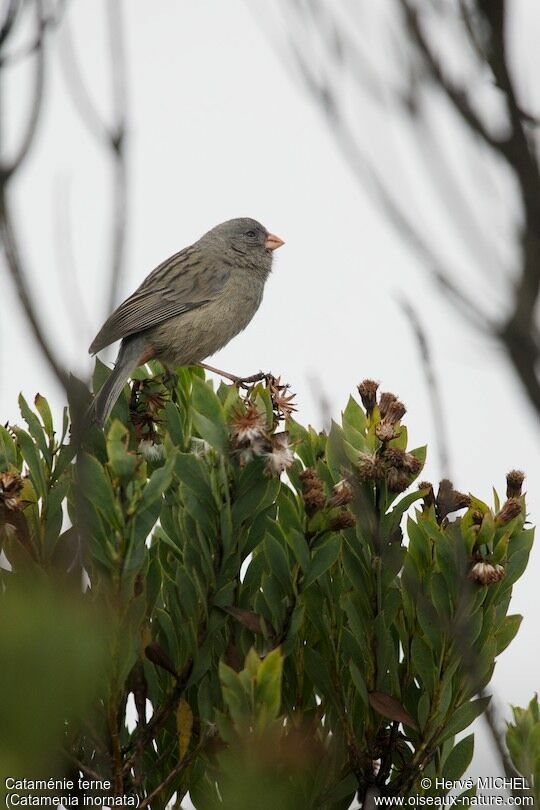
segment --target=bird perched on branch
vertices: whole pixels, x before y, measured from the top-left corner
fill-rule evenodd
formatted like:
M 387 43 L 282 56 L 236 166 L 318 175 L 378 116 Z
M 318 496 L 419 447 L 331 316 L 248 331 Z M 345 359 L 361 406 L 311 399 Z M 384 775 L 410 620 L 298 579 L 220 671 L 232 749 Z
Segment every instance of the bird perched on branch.
M 93 419 L 102 426 L 110 413 L 131 371 L 151 359 L 156 359 L 171 367 L 198 364 L 237 382 L 239 378 L 205 365 L 201 361 L 219 350 L 248 325 L 261 303 L 265 283 L 271 270 L 273 251 L 283 244 L 283 240 L 269 232 L 257 221 L 249 218 L 236 218 L 217 225 L 192 245 L 180 251 L 154 269 L 133 294 L 123 302 L 107 320 L 91 344 L 89 351 L 92 355 L 121 338 L 121 343 L 114 369 L 94 400 L 92 411 Z

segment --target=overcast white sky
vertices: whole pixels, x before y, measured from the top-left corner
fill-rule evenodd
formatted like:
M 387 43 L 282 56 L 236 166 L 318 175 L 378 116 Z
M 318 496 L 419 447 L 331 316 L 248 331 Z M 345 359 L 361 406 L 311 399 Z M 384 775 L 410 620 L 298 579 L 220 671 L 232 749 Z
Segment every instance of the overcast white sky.
M 245 1 L 162 0 L 149 5 L 141 0 L 129 0 L 126 22 L 129 92 L 129 218 L 127 260 L 121 294 L 126 296 L 156 264 L 222 220 L 237 216 L 254 216 L 287 242 L 278 254 L 261 309 L 247 331 L 214 357 L 215 364 L 245 375 L 262 369 L 281 374 L 298 394 L 301 421 L 321 422 L 310 379 L 319 381 L 337 416 L 358 381 L 370 375 L 401 397 L 409 408 L 407 420 L 413 444 L 434 444 L 432 417 L 414 339 L 396 301 L 401 292 L 414 301 L 427 329 L 439 373 L 449 432 L 455 485 L 490 501 L 492 484 L 503 491 L 506 471 L 516 466 L 526 471 L 531 518 L 540 516 L 539 428 L 498 346 L 468 329 L 441 297 L 350 174 L 318 112 L 277 59 Z M 107 278 L 110 211 L 110 165 L 77 117 L 67 97 L 57 54 L 50 52 L 46 106 L 38 141 L 17 183 L 16 208 L 25 260 L 43 321 L 70 369 L 84 375 L 91 369 L 86 349 L 104 318 L 104 290 Z M 13 290 L 4 272 L 1 276 L 0 411 L 2 422 L 18 420 L 17 395 L 21 389 L 29 400 L 38 391 L 48 396 L 59 414 L 62 397 L 30 337 Z M 519 636 L 497 664 L 494 685 L 500 701 L 526 704 L 538 686 L 539 554 L 534 551 L 528 572 L 516 587 L 512 610 L 526 615 Z M 108 109 L 107 46 L 102 2 L 79 3 L 71 17 L 93 97 L 106 116 Z M 65 288 L 57 229 L 58 197 L 69 193 L 73 263 L 68 267 L 85 299 L 85 313 L 58 305 Z M 485 738 L 478 738 L 475 772 L 498 774 L 498 768 L 488 764 Z M 18 109 L 25 88 L 22 72 L 12 82 L 7 101 Z M 434 449 L 428 452 L 426 477 L 439 478 Z

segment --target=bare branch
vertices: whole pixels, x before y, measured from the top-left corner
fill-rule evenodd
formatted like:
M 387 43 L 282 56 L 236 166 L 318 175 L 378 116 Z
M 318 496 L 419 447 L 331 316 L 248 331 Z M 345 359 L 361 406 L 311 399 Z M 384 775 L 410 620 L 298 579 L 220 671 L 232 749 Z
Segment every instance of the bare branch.
M 41 113 L 44 87 L 44 47 L 43 34 L 44 24 L 43 0 L 35 0 L 34 5 L 37 46 L 33 55 L 34 65 L 34 80 L 29 117 L 14 157 L 0 165 L 0 235 L 6 259 L 6 264 L 32 332 L 49 366 L 62 387 L 67 388 L 68 376 L 43 329 L 36 311 L 20 252 L 18 241 L 11 216 L 8 198 L 8 185 L 26 158 L 33 143 Z M 8 17 L 9 25 L 5 22 L 2 34 L 5 38 L 12 29 L 13 14 Z M 11 6 L 9 11 L 14 12 Z
M 174 780 L 178 776 L 187 768 L 191 765 L 194 760 L 199 756 L 205 745 L 212 738 L 213 734 L 209 733 L 207 739 L 193 750 L 190 754 L 181 759 L 163 781 L 139 803 L 139 810 L 144 810 L 144 808 L 151 806 L 151 803 L 160 796 L 160 795 Z
M 64 72 L 68 89 L 75 107 L 84 123 L 97 140 L 109 149 L 113 162 L 113 213 L 111 231 L 111 249 L 109 288 L 105 304 L 107 315 L 115 307 L 120 286 L 124 255 L 127 214 L 127 175 L 125 145 L 127 125 L 126 105 L 125 51 L 124 47 L 121 2 L 107 4 L 109 41 L 111 58 L 111 78 L 113 102 L 113 124 L 107 124 L 98 111 L 91 97 L 81 71 L 73 42 L 73 34 L 66 23 L 61 54 L 64 61 Z
M 456 110 L 473 132 L 480 136 L 488 145 L 495 149 L 500 150 L 503 142 L 492 135 L 478 116 L 471 105 L 464 90 L 455 86 L 444 73 L 427 40 L 420 25 L 417 11 L 411 5 L 408 0 L 398 0 L 405 17 L 411 35 L 437 84 L 444 92 Z
M 44 21 L 42 0 L 35 0 L 35 22 L 39 44 L 35 50 L 34 61 L 34 73 L 33 86 L 29 116 L 19 145 L 14 157 L 10 161 L 0 163 L 0 182 L 5 185 L 15 173 L 26 157 L 32 145 L 37 129 L 42 107 L 44 86 L 44 68 L 45 62 L 43 40 Z
M 485 710 L 483 717 L 489 731 L 492 740 L 496 749 L 506 777 L 514 779 L 520 776 L 514 767 L 511 760 L 502 734 L 500 730 L 500 719 L 497 711 L 493 703 L 493 697 Z M 484 689 L 479 694 L 480 698 L 488 696 Z
M 111 136 L 107 126 L 94 104 L 82 74 L 76 53 L 69 18 L 65 18 L 63 25 L 59 51 L 64 67 L 63 74 L 66 82 L 66 86 L 75 108 L 88 129 L 99 142 L 110 145 Z
M 68 383 L 68 374 L 61 364 L 41 326 L 32 298 L 19 252 L 17 239 L 14 232 L 6 196 L 6 191 L 4 186 L 3 193 L 0 197 L 0 234 L 5 253 L 7 266 L 16 289 L 22 306 L 36 341 L 46 360 L 61 386 L 67 389 Z
M 18 12 L 20 7 L 20 3 L 19 0 L 9 0 L 2 26 L 0 29 L 0 49 L 8 38 L 12 30 Z
M 41 28 L 29 43 L 27 43 L 18 50 L 0 57 L 0 68 L 7 66 L 11 66 L 25 59 L 35 53 L 41 48 L 43 39 L 47 30 L 53 29 L 59 25 L 62 19 L 66 6 L 67 0 L 58 0 L 58 4 L 53 13 L 44 16 Z
M 485 313 L 451 281 L 452 273 L 450 269 L 431 247 L 419 228 L 393 192 L 390 184 L 383 178 L 382 174 L 360 147 L 350 127 L 341 112 L 338 103 L 328 85 L 321 82 L 313 71 L 309 55 L 296 46 L 294 36 L 290 35 L 289 50 L 294 59 L 297 74 L 320 106 L 341 151 L 357 178 L 368 190 L 383 208 L 391 223 L 416 255 L 421 259 L 423 265 L 461 314 L 475 328 L 495 334 L 498 326 L 492 323 Z M 290 67 L 285 54 L 275 42 L 271 41 L 275 48 L 280 59 Z
M 111 272 L 107 312 L 111 312 L 116 305 L 123 266 L 127 212 L 127 181 L 125 147 L 126 125 L 126 98 L 125 53 L 123 33 L 121 2 L 108 3 L 109 25 L 114 113 L 114 136 L 111 142 L 115 160 L 114 175 L 114 192 L 111 258 Z
M 452 275 L 450 270 L 432 249 L 418 227 L 412 223 L 410 214 L 405 211 L 381 175 L 357 145 L 354 138 L 343 120 L 333 118 L 332 128 L 340 146 L 355 173 L 369 189 L 384 209 L 391 222 L 409 246 L 419 257 L 426 268 L 438 285 L 448 293 L 460 313 L 476 328 L 490 332 L 495 331 L 495 325 L 491 323 L 485 313 L 477 307 L 475 303 L 462 293 L 456 285 L 450 280 Z
M 465 47 L 473 49 L 482 72 L 490 72 L 496 86 L 506 97 L 509 133 L 498 135 L 496 125 L 478 109 L 464 87 L 457 85 L 440 61 L 435 44 L 420 16 L 421 5 L 408 0 L 395 0 L 396 8 L 401 10 L 406 27 L 397 42 L 409 45 L 408 52 L 420 58 L 410 60 L 412 68 L 420 60 L 423 66 L 421 77 L 411 73 L 411 95 L 398 93 L 396 99 L 401 102 L 417 130 L 427 119 L 419 111 L 417 101 L 419 81 L 427 82 L 446 99 L 467 131 L 476 137 L 470 141 L 478 148 L 486 147 L 502 159 L 517 181 L 523 207 L 519 249 L 521 253 L 510 312 L 497 324 L 485 314 L 485 310 L 453 281 L 455 270 L 441 254 L 421 220 L 396 192 L 395 179 L 384 178 L 384 163 L 367 157 L 354 131 L 334 73 L 337 68 L 342 78 L 352 75 L 355 42 L 343 38 L 340 26 L 340 10 L 328 3 L 280 5 L 288 20 L 288 58 L 281 43 L 274 42 L 279 54 L 295 71 L 323 111 L 338 145 L 360 183 L 368 189 L 385 211 L 388 220 L 424 265 L 445 295 L 470 322 L 500 340 L 531 403 L 540 415 L 540 341 L 537 317 L 540 294 L 540 172 L 536 140 L 530 128 L 537 120 L 523 111 L 507 61 L 505 27 L 509 5 L 507 0 L 459 0 L 458 7 Z M 419 153 L 431 175 L 431 186 L 441 199 L 479 268 L 492 274 L 493 260 L 503 269 L 502 262 L 487 237 L 491 229 L 476 217 L 445 161 L 441 143 L 430 133 L 416 131 L 424 147 Z M 333 71 L 314 57 L 315 50 L 305 33 L 319 27 L 319 43 L 326 47 L 326 57 Z M 360 101 L 365 102 L 366 86 L 360 84 Z M 370 85 L 378 83 L 373 70 L 369 73 Z M 441 12 L 441 5 L 431 3 L 431 7 Z

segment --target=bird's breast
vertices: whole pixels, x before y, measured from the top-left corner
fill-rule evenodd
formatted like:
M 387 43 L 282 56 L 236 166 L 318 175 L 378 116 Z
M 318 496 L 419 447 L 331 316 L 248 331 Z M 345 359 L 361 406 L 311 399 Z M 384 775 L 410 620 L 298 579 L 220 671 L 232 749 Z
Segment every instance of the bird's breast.
M 264 285 L 251 278 L 246 285 L 234 272 L 218 297 L 214 300 L 197 308 L 165 321 L 152 329 L 149 338 L 155 350 L 156 357 L 174 367 L 193 364 L 203 360 L 218 351 L 249 324 L 258 309 L 262 299 Z

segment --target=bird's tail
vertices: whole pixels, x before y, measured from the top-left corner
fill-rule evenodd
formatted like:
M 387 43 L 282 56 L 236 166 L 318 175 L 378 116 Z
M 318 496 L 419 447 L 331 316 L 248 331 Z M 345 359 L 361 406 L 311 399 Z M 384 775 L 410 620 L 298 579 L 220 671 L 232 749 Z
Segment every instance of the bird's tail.
M 142 348 L 140 339 L 123 340 L 112 372 L 98 393 L 91 406 L 90 415 L 92 421 L 103 427 L 114 406 L 131 371 L 135 368 L 142 353 Z

